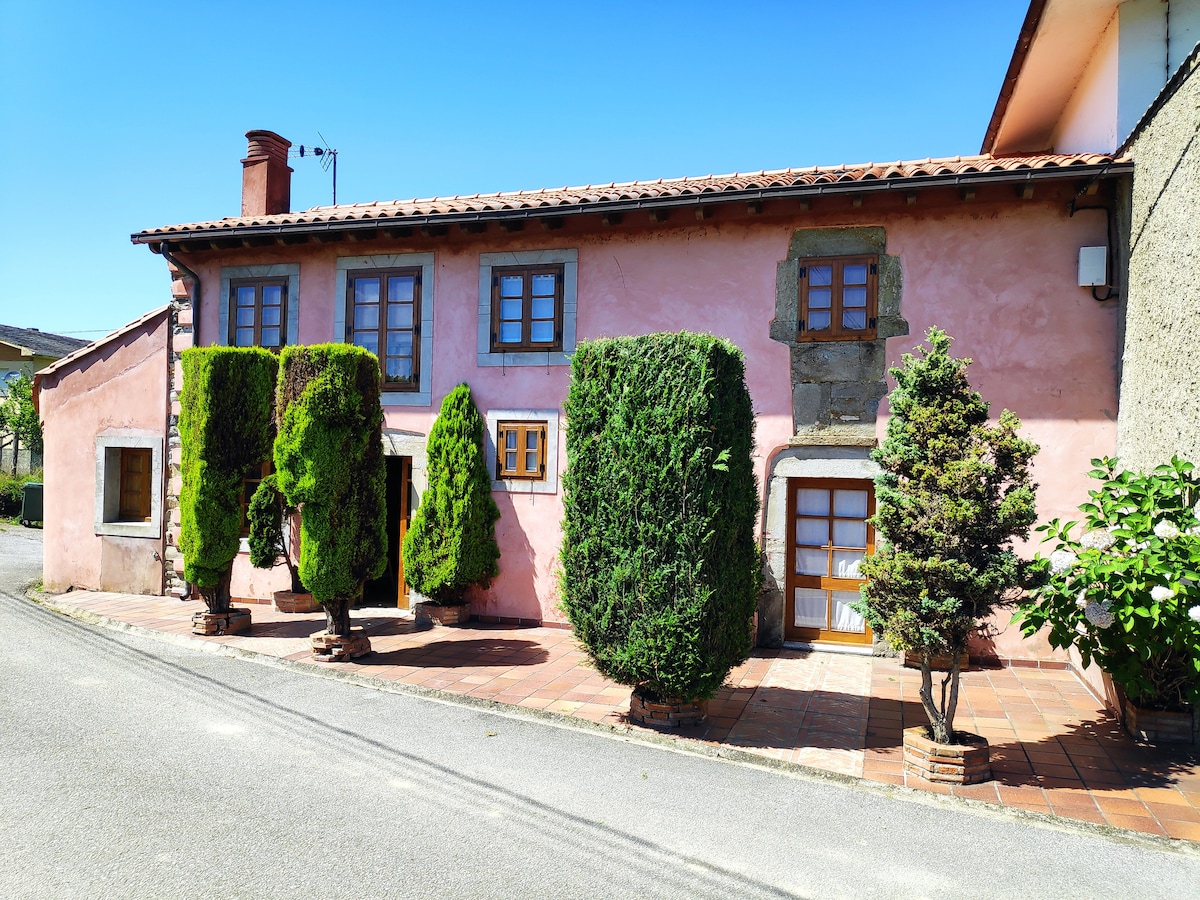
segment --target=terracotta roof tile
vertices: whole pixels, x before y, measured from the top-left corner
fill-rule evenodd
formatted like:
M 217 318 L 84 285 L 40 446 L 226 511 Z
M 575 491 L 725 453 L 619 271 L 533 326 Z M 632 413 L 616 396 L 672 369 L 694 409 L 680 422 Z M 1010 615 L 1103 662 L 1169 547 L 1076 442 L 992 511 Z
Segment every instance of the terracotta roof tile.
M 893 182 L 914 179 L 1033 170 L 1066 170 L 1077 167 L 1093 167 L 1128 161 L 1098 154 L 1042 155 L 995 157 L 989 155 L 800 168 L 627 182 L 404 200 L 343 204 L 268 216 L 235 217 L 149 229 L 132 236 L 135 242 L 149 242 L 185 233 L 216 232 L 247 228 L 388 219 L 421 218 L 650 200 L 706 195 L 714 193 L 797 188 L 834 184 Z

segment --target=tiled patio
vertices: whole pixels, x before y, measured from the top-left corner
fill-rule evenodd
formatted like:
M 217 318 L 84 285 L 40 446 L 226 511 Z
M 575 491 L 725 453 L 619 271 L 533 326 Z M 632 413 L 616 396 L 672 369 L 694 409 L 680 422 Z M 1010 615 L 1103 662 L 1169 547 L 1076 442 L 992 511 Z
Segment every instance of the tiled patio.
M 786 650 L 760 651 L 732 673 L 726 686 L 710 704 L 708 722 L 679 735 L 842 774 L 1180 839 L 1200 841 L 1200 768 L 1196 748 L 1152 747 L 1135 743 L 1071 671 L 1024 668 L 974 669 L 963 674 L 956 726 L 985 736 L 991 744 L 994 779 L 986 784 L 954 787 L 934 785 L 904 774 L 901 762 L 902 729 L 926 721 L 918 698 L 919 674 L 890 659 Z M 592 670 L 569 630 L 482 625 L 419 631 L 394 609 L 354 609 L 353 618 L 370 636 L 374 653 L 350 663 L 322 664 L 310 660 L 308 636 L 324 627 L 324 614 L 283 614 L 266 605 L 252 606 L 254 624 L 249 635 L 192 637 L 189 618 L 202 604 L 166 598 L 76 591 L 43 601 L 70 614 L 88 613 L 162 633 L 221 643 L 246 651 L 325 668 L 332 666 L 360 675 L 625 727 L 630 693 Z

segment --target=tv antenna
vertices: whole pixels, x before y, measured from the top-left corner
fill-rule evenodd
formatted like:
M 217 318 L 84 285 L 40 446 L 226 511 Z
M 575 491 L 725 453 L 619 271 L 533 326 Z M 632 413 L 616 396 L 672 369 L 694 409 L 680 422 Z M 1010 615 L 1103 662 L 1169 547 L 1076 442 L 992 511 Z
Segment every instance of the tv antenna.
M 332 204 L 337 206 L 337 150 L 329 147 L 328 142 L 318 130 L 318 135 L 322 143 L 321 146 L 310 146 L 300 145 L 297 149 L 290 151 L 288 155 L 302 158 L 308 156 L 320 157 L 322 170 L 328 171 L 332 168 Z

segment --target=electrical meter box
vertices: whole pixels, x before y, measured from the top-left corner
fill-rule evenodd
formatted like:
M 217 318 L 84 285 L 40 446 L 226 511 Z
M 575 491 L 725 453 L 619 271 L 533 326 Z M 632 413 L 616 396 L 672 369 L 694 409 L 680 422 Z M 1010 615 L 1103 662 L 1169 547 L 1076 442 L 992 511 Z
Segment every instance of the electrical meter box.
M 1081 247 L 1079 253 L 1079 286 L 1086 287 L 1106 286 L 1108 282 L 1107 271 L 1107 248 L 1102 246 L 1095 246 L 1091 247 Z

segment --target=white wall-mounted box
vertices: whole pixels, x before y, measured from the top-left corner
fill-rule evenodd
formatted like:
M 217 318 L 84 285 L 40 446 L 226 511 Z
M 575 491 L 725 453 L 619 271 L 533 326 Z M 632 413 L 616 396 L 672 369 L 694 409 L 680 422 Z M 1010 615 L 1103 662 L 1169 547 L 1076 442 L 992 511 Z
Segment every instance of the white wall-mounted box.
M 1108 282 L 1107 271 L 1107 248 L 1103 246 L 1092 246 L 1090 247 L 1081 247 L 1079 252 L 1078 281 L 1080 287 L 1087 287 L 1106 286 Z

